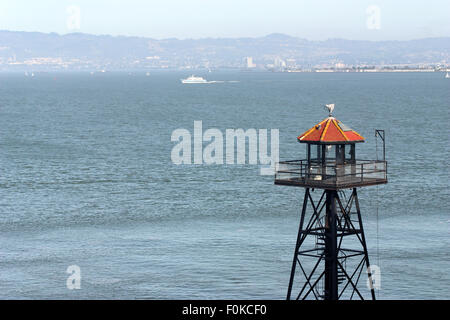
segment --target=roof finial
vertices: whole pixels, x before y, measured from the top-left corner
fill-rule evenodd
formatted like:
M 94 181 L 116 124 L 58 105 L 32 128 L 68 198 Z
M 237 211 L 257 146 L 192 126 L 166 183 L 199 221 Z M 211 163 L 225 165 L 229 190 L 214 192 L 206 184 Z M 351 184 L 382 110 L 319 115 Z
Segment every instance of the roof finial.
M 328 109 L 329 113 L 329 117 L 332 117 L 332 113 L 334 109 L 335 105 L 333 104 L 327 104 L 324 106 Z

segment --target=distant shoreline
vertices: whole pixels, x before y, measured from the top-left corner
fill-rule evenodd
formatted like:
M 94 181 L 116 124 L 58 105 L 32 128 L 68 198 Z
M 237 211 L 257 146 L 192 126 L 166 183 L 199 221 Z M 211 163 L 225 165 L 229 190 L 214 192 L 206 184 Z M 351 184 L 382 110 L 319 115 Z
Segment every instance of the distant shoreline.
M 49 70 L 21 68 L 15 69 L 0 69 L 0 74 L 20 74 L 30 78 L 32 73 L 35 75 L 42 74 L 72 73 L 92 75 L 96 75 L 116 73 L 127 73 L 130 75 L 143 75 L 149 77 L 153 74 L 170 73 L 184 74 L 195 72 L 193 73 L 201 74 L 210 73 L 205 69 L 192 69 L 188 70 L 178 69 L 154 69 L 150 70 L 146 69 L 121 69 L 104 71 L 98 70 L 60 70 L 62 69 Z M 223 68 L 225 69 L 218 69 L 213 72 L 233 72 L 255 74 L 260 74 L 303 73 L 353 73 L 427 73 L 445 73 L 450 72 L 450 69 L 446 70 L 422 69 L 398 69 L 394 70 L 384 69 L 369 69 L 365 70 L 341 69 L 342 70 L 330 69 L 304 70 L 269 71 L 271 70 L 253 70 L 251 71 L 239 69 Z
M 290 72 L 331 70 L 349 72 L 361 70 L 385 69 L 396 70 L 421 70 L 428 69 L 439 70 L 450 69 L 450 37 L 432 38 L 403 41 L 371 41 L 336 39 L 331 39 L 324 41 L 314 41 L 278 34 L 274 34 L 257 38 L 203 39 L 188 39 L 184 40 L 172 39 L 159 40 L 147 38 L 100 36 L 77 33 L 63 35 L 26 32 L 0 31 L 0 70 L 46 71 L 61 70 L 85 70 L 89 71 L 106 70 L 143 70 L 151 72 L 160 69 L 193 71 L 205 69 L 218 70 L 226 69 L 248 71 L 263 71 Z

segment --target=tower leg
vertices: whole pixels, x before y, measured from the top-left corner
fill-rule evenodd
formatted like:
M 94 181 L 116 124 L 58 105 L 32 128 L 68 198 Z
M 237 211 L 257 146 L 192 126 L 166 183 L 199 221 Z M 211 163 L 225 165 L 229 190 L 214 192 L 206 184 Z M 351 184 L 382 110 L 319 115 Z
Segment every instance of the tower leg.
M 368 275 L 369 281 L 370 283 L 372 280 L 372 274 L 371 274 L 369 258 L 368 253 L 363 226 L 360 209 L 356 188 L 353 188 L 353 193 L 355 200 L 355 204 L 359 223 L 359 227 L 361 232 L 361 243 L 363 247 Z M 373 286 L 371 283 L 370 288 L 372 300 L 376 300 L 375 293 L 375 291 Z
M 300 247 L 303 227 L 306 210 L 309 194 L 309 188 L 306 188 L 305 193 L 302 209 L 301 216 L 298 233 L 295 250 L 292 265 L 290 278 L 287 295 L 287 300 L 291 300 L 291 295 L 296 266 L 297 264 L 298 251 Z
M 325 240 L 325 283 L 324 300 L 338 300 L 338 280 L 337 263 L 338 259 L 337 250 L 337 217 L 336 204 L 337 192 L 334 190 L 326 190 L 326 205 Z

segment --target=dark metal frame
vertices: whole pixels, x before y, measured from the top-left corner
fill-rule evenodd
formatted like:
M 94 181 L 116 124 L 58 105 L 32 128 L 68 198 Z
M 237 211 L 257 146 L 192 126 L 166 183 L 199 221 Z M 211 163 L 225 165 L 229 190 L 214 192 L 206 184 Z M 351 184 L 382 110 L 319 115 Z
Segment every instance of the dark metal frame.
M 383 146 L 383 161 L 387 160 L 386 159 L 386 155 L 385 140 L 385 130 L 377 129 L 375 129 L 375 134 L 376 142 L 378 137 L 382 140 Z M 376 151 L 378 151 L 377 149 Z
M 311 194 L 310 188 L 306 188 L 292 266 L 287 295 L 287 299 L 291 300 L 293 287 L 296 277 L 296 267 L 298 266 L 305 280 L 301 288 L 294 298 L 303 300 L 309 298 L 312 292 L 315 299 L 336 300 L 342 297 L 348 288 L 352 289 L 350 300 L 356 293 L 359 298 L 364 299 L 363 294 L 358 285 L 365 264 L 368 273 L 369 281 L 372 281 L 371 277 L 369 260 L 356 188 L 352 190 L 351 194 L 344 204 L 340 198 L 346 199 L 344 191 L 324 190 L 319 201 L 315 203 Z M 361 248 L 359 250 L 343 247 L 342 243 L 345 237 L 355 236 Z M 362 258 L 352 272 L 345 267 L 349 258 Z M 309 275 L 305 270 L 303 263 L 305 259 L 317 259 Z M 305 241 L 308 236 L 316 236 L 316 246 L 311 249 L 305 248 Z M 311 206 L 313 211 L 306 224 L 308 202 Z M 370 291 L 371 297 L 375 301 L 375 292 L 372 286 Z M 324 289 L 320 290 L 320 280 L 324 281 Z M 323 270 L 318 269 L 323 261 L 325 266 Z M 357 221 L 351 219 L 352 214 L 356 215 Z M 357 212 L 351 212 L 354 206 Z

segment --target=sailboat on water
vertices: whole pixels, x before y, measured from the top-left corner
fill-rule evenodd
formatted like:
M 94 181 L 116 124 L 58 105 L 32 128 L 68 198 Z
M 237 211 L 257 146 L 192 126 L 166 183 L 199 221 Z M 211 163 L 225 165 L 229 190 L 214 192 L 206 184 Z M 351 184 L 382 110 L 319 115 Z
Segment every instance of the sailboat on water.
M 449 73 L 447 71 L 445 78 L 449 79 L 450 77 Z

